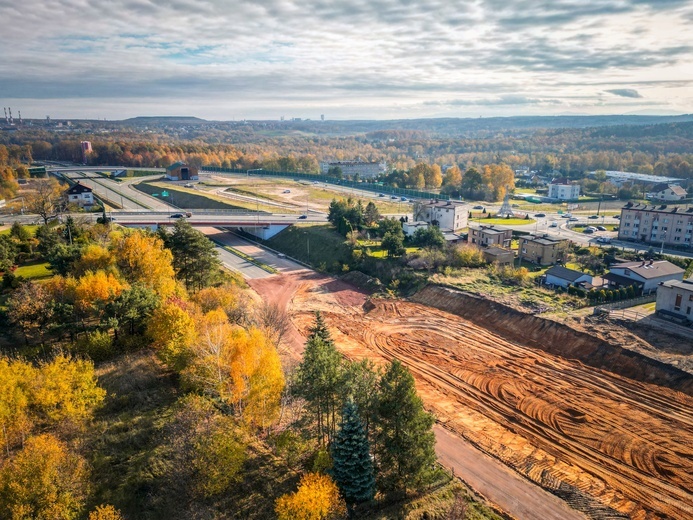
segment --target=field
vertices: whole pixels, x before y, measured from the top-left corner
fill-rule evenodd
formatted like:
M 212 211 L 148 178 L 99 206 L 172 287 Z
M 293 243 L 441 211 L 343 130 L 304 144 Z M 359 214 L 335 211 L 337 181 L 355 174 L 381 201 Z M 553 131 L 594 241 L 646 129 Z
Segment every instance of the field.
M 305 283 L 289 298 L 292 321 L 304 333 L 311 324 L 313 311 L 322 311 L 340 349 L 350 358 L 369 358 L 382 362 L 396 357 L 411 367 L 426 405 L 447 428 L 594 519 L 638 519 L 691 518 L 693 500 L 693 376 L 621 348 L 619 340 L 610 343 L 568 327 L 471 296 L 436 287 L 427 287 L 410 301 L 372 299 L 365 302 L 349 297 L 346 291 L 332 293 Z
M 335 233 L 331 225 L 325 224 L 309 225 L 293 225 L 265 242 L 268 246 L 284 253 L 289 256 L 318 267 L 322 270 L 340 271 L 342 264 L 348 263 L 351 253 L 345 242 L 344 238 Z
M 168 192 L 169 196 L 161 199 L 178 207 L 186 209 L 245 209 L 240 205 L 225 201 L 223 198 L 210 195 L 203 195 L 184 188 L 174 188 L 169 184 L 153 182 L 145 182 L 134 185 L 135 188 L 143 192 L 151 195 L 157 193 L 160 198 L 162 192 Z

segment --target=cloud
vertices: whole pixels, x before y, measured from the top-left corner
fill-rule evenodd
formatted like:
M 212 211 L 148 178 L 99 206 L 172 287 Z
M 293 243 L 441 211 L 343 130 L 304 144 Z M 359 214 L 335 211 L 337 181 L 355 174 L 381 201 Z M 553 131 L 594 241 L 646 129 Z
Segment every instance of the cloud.
M 631 98 L 641 98 L 643 97 L 637 90 L 633 89 L 611 89 L 605 91 L 612 94 L 617 96 Z

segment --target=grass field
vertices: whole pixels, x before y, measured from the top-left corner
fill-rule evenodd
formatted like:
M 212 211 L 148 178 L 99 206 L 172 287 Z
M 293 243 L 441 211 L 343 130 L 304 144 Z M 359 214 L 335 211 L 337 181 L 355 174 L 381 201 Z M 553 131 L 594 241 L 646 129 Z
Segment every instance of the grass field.
M 536 219 L 512 218 L 507 219 L 505 218 L 491 218 L 483 217 L 479 218 L 479 215 L 475 214 L 473 218 L 469 219 L 469 224 L 488 225 L 528 225 L 536 223 Z
M 345 243 L 345 239 L 334 231 L 331 225 L 327 224 L 312 225 L 308 224 L 291 226 L 265 242 L 270 247 L 287 255 L 324 270 L 335 272 L 341 270 L 341 265 L 349 262 L 350 256 L 350 249 Z
M 26 279 L 37 280 L 48 278 L 53 276 L 53 272 L 50 270 L 48 262 L 34 261 L 18 267 L 14 272 L 14 276 L 20 276 Z
M 248 209 L 239 203 L 233 202 L 226 202 L 222 197 L 216 196 L 202 192 L 180 188 L 174 188 L 170 185 L 164 183 L 154 182 L 146 182 L 134 185 L 138 190 L 151 195 L 156 193 L 160 195 L 163 191 L 167 191 L 170 195 L 162 199 L 178 207 L 185 209 Z M 247 204 L 254 209 L 256 204 Z
M 22 226 L 32 234 L 30 235 L 34 235 L 36 231 L 40 226 L 36 225 L 24 225 L 26 226 Z M 8 226 L 7 228 L 0 231 L 0 234 L 8 235 L 9 234 L 11 230 L 11 226 Z

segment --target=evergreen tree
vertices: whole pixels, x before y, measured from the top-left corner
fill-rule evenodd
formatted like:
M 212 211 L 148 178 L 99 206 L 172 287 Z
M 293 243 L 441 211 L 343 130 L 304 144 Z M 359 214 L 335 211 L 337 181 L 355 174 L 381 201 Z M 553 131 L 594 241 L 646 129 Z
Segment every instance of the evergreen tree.
M 188 290 L 199 290 L 211 284 L 217 273 L 220 264 L 213 243 L 203 234 L 195 229 L 184 219 L 179 219 L 174 226 L 174 230 L 167 243 L 173 254 L 177 277 L 183 281 Z
M 307 340 L 318 338 L 330 345 L 335 345 L 331 337 L 329 330 L 326 325 L 323 317 L 320 311 L 315 311 L 315 320 L 313 326 L 309 330 L 310 333 Z
M 333 466 L 331 473 L 347 504 L 350 505 L 372 500 L 375 490 L 375 480 L 373 464 L 370 453 L 370 448 L 367 436 L 356 405 L 350 398 L 343 407 L 340 429 L 336 434 L 331 447 Z
M 422 401 L 416 392 L 413 375 L 397 360 L 393 360 L 381 378 L 378 408 L 378 426 L 376 460 L 382 473 L 381 488 L 387 491 L 405 491 L 419 488 L 427 483 L 430 478 L 436 458 L 434 449 L 435 439 L 432 429 L 435 418 L 424 410 Z

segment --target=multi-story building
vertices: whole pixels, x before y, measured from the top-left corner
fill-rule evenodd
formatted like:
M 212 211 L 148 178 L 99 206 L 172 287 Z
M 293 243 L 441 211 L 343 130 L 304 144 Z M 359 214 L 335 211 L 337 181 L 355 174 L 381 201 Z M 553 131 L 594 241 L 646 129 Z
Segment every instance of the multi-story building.
M 469 207 L 465 204 L 447 201 L 432 200 L 428 202 L 418 202 L 414 204 L 414 220 L 427 222 L 429 224 L 438 226 L 442 230 L 456 231 L 463 228 L 467 227 L 468 223 Z
M 689 278 L 684 280 L 672 280 L 666 281 L 660 284 L 657 289 L 656 312 L 661 315 L 678 317 L 689 321 L 693 321 L 693 278 Z
M 81 141 L 80 144 L 82 155 L 82 160 L 83 164 L 87 164 L 88 160 L 88 156 L 92 153 L 92 143 L 89 141 Z
M 530 235 L 519 238 L 519 256 L 520 258 L 539 265 L 552 265 L 558 262 L 565 262 L 570 245 L 570 240 L 550 236 L 547 234 L 542 235 Z
M 618 237 L 622 240 L 632 240 L 661 245 L 670 245 L 691 248 L 693 240 L 693 206 L 686 208 L 682 206 L 651 205 L 627 203 L 622 209 Z
M 361 179 L 374 178 L 387 171 L 387 164 L 385 161 L 379 162 L 347 161 L 338 161 L 336 162 L 324 162 L 320 163 L 321 171 L 322 174 L 327 174 L 330 168 L 338 167 L 342 170 L 342 175 L 352 177 L 357 174 Z
M 496 247 L 507 248 L 511 247 L 512 237 L 512 230 L 506 228 L 498 227 L 491 225 L 489 226 L 483 224 L 477 227 L 469 226 L 468 242 L 474 244 L 485 247 L 498 246 Z
M 551 181 L 549 185 L 548 197 L 552 199 L 561 200 L 577 200 L 580 195 L 580 186 L 576 183 L 571 182 L 566 178 L 559 178 Z

